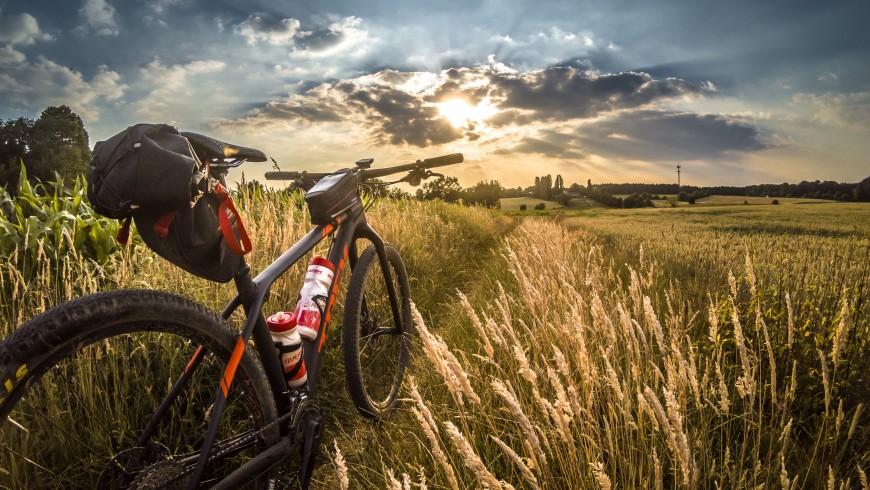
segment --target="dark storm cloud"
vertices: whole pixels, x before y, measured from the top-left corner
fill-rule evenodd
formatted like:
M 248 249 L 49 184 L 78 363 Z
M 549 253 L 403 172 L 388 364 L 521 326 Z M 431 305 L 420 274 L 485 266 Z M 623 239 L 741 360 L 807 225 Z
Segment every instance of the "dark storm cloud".
M 432 144 L 443 144 L 462 138 L 462 133 L 439 115 L 438 110 L 434 107 L 425 105 L 422 99 L 412 94 L 388 86 L 358 87 L 344 82 L 336 88 L 346 93 L 349 105 L 365 115 L 368 122 L 379 126 L 384 135 L 381 139 L 392 144 L 407 144 L 423 147 Z
M 345 107 L 325 100 L 314 103 L 307 103 L 303 104 L 295 103 L 277 103 L 275 102 L 267 104 L 265 108 L 260 111 L 261 118 L 272 120 L 302 120 L 311 123 L 321 123 L 340 122 L 342 119 L 341 114 Z
M 260 119 L 299 120 L 311 123 L 334 122 L 362 117 L 367 125 L 374 128 L 381 143 L 404 144 L 419 146 L 448 143 L 462 138 L 476 140 L 481 136 L 473 127 L 457 128 L 451 125 L 432 104 L 458 98 L 473 106 L 487 99 L 499 111 L 486 122 L 490 127 L 587 119 L 618 110 L 641 108 L 661 100 L 688 95 L 701 95 L 707 93 L 706 87 L 675 79 L 656 80 L 644 73 L 600 74 L 573 66 L 560 65 L 525 74 L 500 73 L 488 67 L 449 69 L 442 72 L 434 86 L 419 93 L 396 88 L 412 79 L 415 74 L 386 69 L 370 76 L 378 82 L 351 80 L 321 85 L 287 101 L 270 103 L 257 115 Z M 545 142 L 530 141 L 519 151 L 529 151 Z
M 354 122 L 372 128 L 372 134 L 380 144 L 405 144 L 422 147 L 447 143 L 462 138 L 464 133 L 441 117 L 435 107 L 427 106 L 421 98 L 388 85 L 365 86 L 349 81 L 343 81 L 331 86 L 321 85 L 290 101 L 270 103 L 256 115 L 256 119 L 302 121 L 313 124 L 341 122 Z M 474 134 L 467 131 L 470 138 L 474 138 Z M 392 73 L 389 78 L 397 78 Z
M 615 117 L 580 126 L 570 134 L 564 133 L 542 132 L 537 139 L 527 138 L 509 151 L 540 154 L 551 157 L 565 158 L 565 152 L 574 149 L 614 159 L 656 161 L 691 160 L 712 160 L 732 157 L 736 154 L 763 150 L 770 147 L 757 127 L 719 115 L 709 115 L 651 110 L 623 111 Z
M 694 94 L 701 95 L 707 92 L 705 87 L 677 79 L 656 80 L 646 73 L 627 72 L 601 75 L 588 71 L 582 71 L 573 67 L 555 66 L 523 76 L 494 75 L 490 78 L 493 89 L 490 94 L 503 107 L 531 112 L 534 119 L 546 121 L 590 118 L 602 113 L 616 110 L 641 107 L 662 99 Z M 495 124 L 521 123 L 528 119 L 517 112 L 497 119 Z

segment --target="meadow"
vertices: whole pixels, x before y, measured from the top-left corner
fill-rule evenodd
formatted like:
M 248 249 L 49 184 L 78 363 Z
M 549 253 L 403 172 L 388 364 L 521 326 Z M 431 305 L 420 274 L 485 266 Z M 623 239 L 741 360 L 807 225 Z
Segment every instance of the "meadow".
M 318 488 L 772 488 L 868 488 L 866 471 L 870 470 L 870 419 L 867 415 L 870 329 L 867 295 L 870 290 L 870 206 L 853 204 L 688 207 L 632 210 L 595 209 L 532 217 L 510 216 L 491 210 L 428 202 L 384 200 L 371 209 L 370 222 L 403 253 L 411 276 L 417 331 L 409 381 L 397 411 L 378 425 L 360 418 L 345 393 L 338 335 L 331 335 L 320 388 L 327 413 L 327 435 L 315 478 Z M 14 255 L 0 274 L 0 336 L 52 304 L 105 288 L 152 287 L 177 293 L 219 309 L 233 289 L 185 275 L 138 244 L 112 254 L 102 266 L 72 252 L 23 276 L 25 255 Z M 252 267 L 257 271 L 309 229 L 299 196 L 252 193 L 237 198 L 255 241 Z M 268 309 L 287 309 L 295 296 L 302 272 L 299 267 L 274 287 Z

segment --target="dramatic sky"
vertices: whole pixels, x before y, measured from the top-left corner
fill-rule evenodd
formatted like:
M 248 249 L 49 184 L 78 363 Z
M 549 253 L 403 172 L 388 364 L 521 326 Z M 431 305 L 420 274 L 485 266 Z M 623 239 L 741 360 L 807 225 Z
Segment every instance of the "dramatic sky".
M 535 175 L 561 174 L 566 182 L 676 182 L 675 164 L 683 165 L 683 183 L 700 185 L 770 183 L 818 179 L 854 182 L 870 175 L 870 1 L 616 0 L 281 1 L 199 0 L 0 0 L 0 119 L 37 116 L 47 106 L 66 104 L 82 117 L 93 144 L 136 122 L 164 122 L 265 151 L 285 169 L 325 170 L 348 165 L 359 158 L 374 157 L 376 166 L 463 151 L 467 163 L 450 171 L 465 187 L 484 179 L 496 179 L 506 186 L 531 185 Z M 245 177 L 258 178 L 272 164 L 246 164 Z

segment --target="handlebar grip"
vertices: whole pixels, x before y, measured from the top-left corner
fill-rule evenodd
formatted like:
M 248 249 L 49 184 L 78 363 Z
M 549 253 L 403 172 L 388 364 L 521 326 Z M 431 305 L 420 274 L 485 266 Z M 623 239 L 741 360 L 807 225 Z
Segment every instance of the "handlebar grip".
M 422 162 L 424 167 L 429 168 L 444 166 L 461 163 L 465 160 L 461 152 L 452 154 L 436 157 L 426 159 Z
M 300 173 L 295 171 L 269 171 L 265 173 L 265 178 L 268 180 L 294 180 L 300 178 Z

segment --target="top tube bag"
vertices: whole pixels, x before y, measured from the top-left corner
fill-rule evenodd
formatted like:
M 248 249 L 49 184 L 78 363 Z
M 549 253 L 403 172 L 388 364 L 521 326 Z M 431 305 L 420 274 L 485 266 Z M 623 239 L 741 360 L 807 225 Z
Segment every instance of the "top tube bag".
M 206 166 L 198 159 L 189 142 L 176 128 L 165 124 L 137 124 L 104 141 L 96 143 L 88 173 L 88 196 L 94 209 L 104 216 L 126 220 L 117 239 L 125 244 L 131 218 L 135 221 L 139 234 L 145 243 L 160 256 L 192 274 L 217 282 L 229 282 L 243 263 L 242 257 L 251 247 L 245 229 L 228 193 L 219 182 L 209 177 Z
M 336 216 L 347 209 L 360 200 L 358 188 L 359 181 L 354 173 L 344 170 L 324 177 L 308 190 L 304 197 L 309 209 L 312 225 L 322 225 L 332 222 Z

